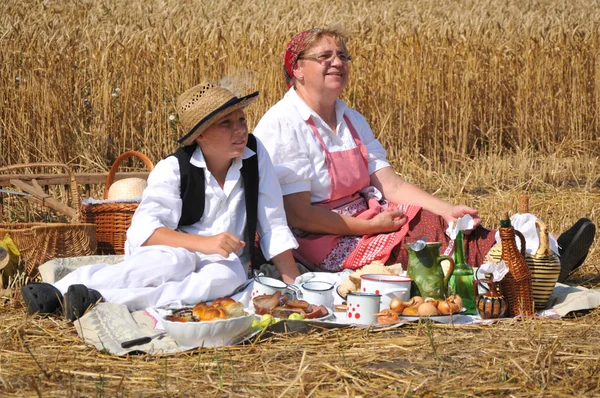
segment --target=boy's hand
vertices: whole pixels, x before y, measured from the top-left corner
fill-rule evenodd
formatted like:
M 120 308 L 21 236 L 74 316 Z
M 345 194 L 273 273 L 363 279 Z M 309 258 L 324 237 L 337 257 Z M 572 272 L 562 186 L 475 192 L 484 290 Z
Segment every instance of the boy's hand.
M 204 254 L 217 254 L 227 258 L 232 253 L 238 252 L 246 243 L 233 234 L 226 232 L 213 236 L 207 237 L 203 237 L 201 247 L 197 250 Z

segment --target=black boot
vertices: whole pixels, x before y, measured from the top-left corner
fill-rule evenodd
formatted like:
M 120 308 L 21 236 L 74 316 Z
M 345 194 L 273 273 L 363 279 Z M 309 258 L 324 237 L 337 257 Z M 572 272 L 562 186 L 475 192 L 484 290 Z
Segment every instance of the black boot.
M 578 268 L 583 264 L 595 237 L 596 228 L 592 221 L 586 218 L 581 218 L 568 230 L 559 236 L 558 241 L 561 266 L 561 271 L 558 280 L 559 283 L 564 283 L 572 272 Z

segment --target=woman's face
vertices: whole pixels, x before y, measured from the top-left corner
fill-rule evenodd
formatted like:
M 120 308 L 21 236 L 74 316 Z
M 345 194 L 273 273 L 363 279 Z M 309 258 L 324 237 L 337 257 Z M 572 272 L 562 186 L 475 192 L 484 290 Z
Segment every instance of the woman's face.
M 310 48 L 306 49 L 297 64 L 295 71 L 295 76 L 301 83 L 308 92 L 321 92 L 325 91 L 333 93 L 337 96 L 341 93 L 347 84 L 349 72 L 348 63 L 342 61 L 338 55 L 347 55 L 347 51 L 335 41 L 334 37 L 328 36 L 324 36 Z M 321 60 L 335 53 L 335 57 L 328 61 Z
M 248 137 L 248 131 L 244 109 L 238 109 L 218 120 L 202 133 L 196 140 L 203 152 L 206 159 L 232 159 L 241 156 L 245 149 Z

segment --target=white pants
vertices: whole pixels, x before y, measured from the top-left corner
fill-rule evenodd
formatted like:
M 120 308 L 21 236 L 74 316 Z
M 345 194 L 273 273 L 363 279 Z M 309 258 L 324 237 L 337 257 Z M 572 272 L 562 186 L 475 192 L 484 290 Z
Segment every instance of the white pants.
M 148 307 L 158 307 L 174 301 L 180 301 L 186 305 L 230 295 L 235 289 L 246 281 L 247 273 L 239 258 L 233 253 L 226 259 L 217 255 L 209 256 L 191 252 L 185 249 L 165 246 L 148 246 L 138 248 L 122 262 L 114 265 L 102 264 L 89 265 L 79 268 L 54 284 L 56 288 L 65 294 L 69 286 L 75 284 L 82 284 L 89 288 L 98 290 L 107 301 L 126 305 L 131 312 Z

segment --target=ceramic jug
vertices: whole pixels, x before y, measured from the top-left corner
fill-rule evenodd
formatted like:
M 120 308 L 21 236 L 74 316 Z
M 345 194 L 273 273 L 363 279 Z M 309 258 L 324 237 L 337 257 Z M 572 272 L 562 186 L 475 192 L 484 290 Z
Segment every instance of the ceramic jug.
M 475 302 L 477 311 L 482 319 L 491 319 L 500 318 L 505 315 L 507 308 L 507 302 L 505 298 L 498 293 L 496 285 L 494 281 L 490 279 L 473 280 L 473 289 L 476 297 Z M 487 284 L 489 289 L 486 293 L 480 294 L 477 292 L 479 291 L 478 286 L 483 283 Z
M 424 247 L 420 250 L 415 250 L 411 244 L 406 244 L 405 246 L 408 252 L 408 263 L 407 274 L 413 281 L 411 285 L 411 296 L 420 296 L 424 298 L 430 297 L 435 299 L 442 300 L 448 297 L 448 281 L 454 270 L 454 260 L 449 256 L 445 256 L 438 254 L 442 243 L 436 242 L 431 242 L 423 245 Z M 445 260 L 450 261 L 450 267 L 446 276 L 440 263 Z

